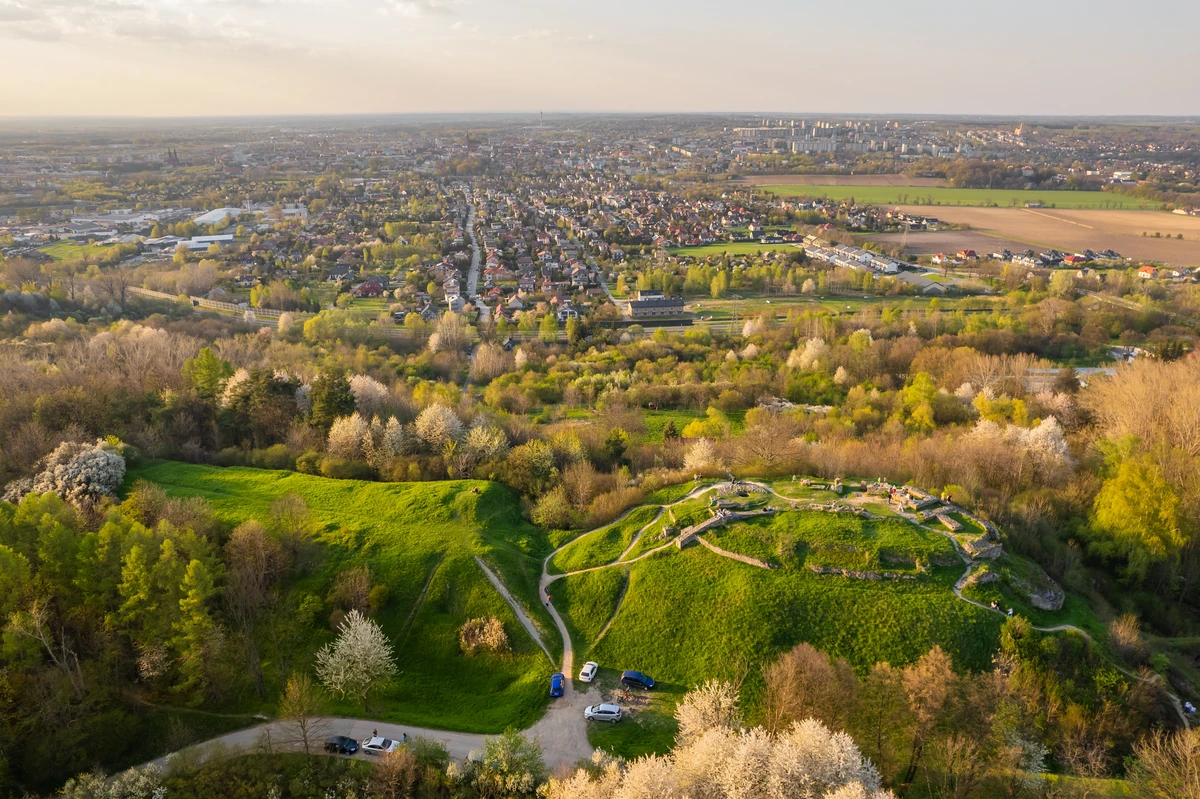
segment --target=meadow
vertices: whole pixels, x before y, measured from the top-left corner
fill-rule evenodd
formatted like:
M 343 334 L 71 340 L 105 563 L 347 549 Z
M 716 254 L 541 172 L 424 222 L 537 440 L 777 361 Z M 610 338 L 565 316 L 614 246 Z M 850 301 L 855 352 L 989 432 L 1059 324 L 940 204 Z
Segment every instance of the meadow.
M 387 691 L 373 700 L 372 716 L 388 721 L 482 733 L 499 733 L 509 726 L 526 727 L 540 716 L 546 703 L 545 682 L 553 668 L 482 572 L 473 557 L 483 558 L 498 574 L 542 630 L 545 643 L 556 656 L 562 647 L 549 616 L 536 595 L 541 560 L 550 549 L 546 533 L 523 520 L 518 500 L 507 487 L 483 481 L 380 483 L 329 479 L 293 473 L 241 468 L 219 468 L 171 462 L 154 462 L 132 470 L 128 482 L 143 479 L 161 486 L 172 496 L 205 498 L 222 520 L 231 526 L 250 519 L 266 519 L 271 502 L 288 494 L 298 494 L 307 502 L 315 528 L 301 569 L 286 583 L 281 603 L 297 607 L 307 598 L 323 609 L 290 643 L 297 668 L 309 668 L 316 650 L 335 636 L 324 618 L 331 612 L 328 596 L 337 573 L 366 564 L 371 568 L 372 581 L 389 586 L 389 602 L 374 616 L 394 644 L 399 674 Z M 503 621 L 512 649 L 511 654 L 463 656 L 458 645 L 458 629 L 468 618 L 493 615 Z M 244 712 L 271 711 L 281 686 L 277 666 L 264 662 L 270 700 L 263 704 L 254 696 L 242 697 L 234 709 Z M 360 703 L 339 702 L 330 711 L 355 717 L 364 711 Z
M 1101 191 L 1082 191 L 969 189 L 917 186 L 822 186 L 774 184 L 759 186 L 761 190 L 784 196 L 810 196 L 840 201 L 853 198 L 856 203 L 878 205 L 1023 207 L 1028 203 L 1041 203 L 1047 208 L 1084 209 L 1159 210 L 1163 203 Z

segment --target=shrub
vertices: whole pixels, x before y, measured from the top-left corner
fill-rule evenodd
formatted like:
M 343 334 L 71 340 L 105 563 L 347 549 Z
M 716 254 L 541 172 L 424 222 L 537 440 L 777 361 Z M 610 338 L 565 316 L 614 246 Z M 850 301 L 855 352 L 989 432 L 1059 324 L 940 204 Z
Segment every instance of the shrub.
M 469 619 L 460 629 L 459 635 L 461 648 L 464 653 L 470 656 L 481 650 L 496 653 L 501 653 L 509 651 L 509 644 L 506 632 L 501 621 L 494 617 Z
M 373 480 L 375 475 L 374 470 L 367 464 L 355 461 L 349 461 L 332 457 L 326 457 L 321 461 L 320 474 L 326 477 L 337 479 Z
M 1110 623 L 1109 628 L 1110 639 L 1114 647 L 1120 656 L 1127 661 L 1133 663 L 1140 662 L 1145 656 L 1146 646 L 1141 634 L 1140 622 L 1135 616 L 1129 613 L 1125 613 Z

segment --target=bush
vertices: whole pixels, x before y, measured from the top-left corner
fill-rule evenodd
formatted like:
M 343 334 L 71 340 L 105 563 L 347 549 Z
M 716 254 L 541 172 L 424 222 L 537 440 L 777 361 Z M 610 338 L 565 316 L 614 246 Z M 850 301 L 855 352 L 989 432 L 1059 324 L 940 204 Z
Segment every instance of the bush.
M 367 464 L 355 461 L 350 461 L 326 456 L 321 462 L 320 471 L 321 475 L 329 478 L 340 479 L 373 480 L 375 476 L 374 470 Z
M 321 463 L 324 456 L 320 452 L 314 451 L 309 451 L 297 458 L 295 466 L 296 471 L 306 474 L 313 475 L 319 475 L 321 472 Z
M 470 656 L 481 650 L 496 653 L 503 653 L 509 650 L 508 638 L 501 621 L 494 617 L 469 619 L 460 629 L 459 635 L 461 648 L 464 653 Z
M 372 612 L 377 612 L 385 607 L 388 601 L 390 594 L 390 588 L 385 584 L 380 584 L 375 586 L 370 590 L 368 598 L 368 603 Z

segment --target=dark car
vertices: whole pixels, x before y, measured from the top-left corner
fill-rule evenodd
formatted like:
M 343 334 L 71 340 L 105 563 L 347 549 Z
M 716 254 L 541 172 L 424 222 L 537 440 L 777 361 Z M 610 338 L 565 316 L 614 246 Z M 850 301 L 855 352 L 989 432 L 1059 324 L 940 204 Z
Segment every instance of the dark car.
M 327 739 L 324 744 L 325 751 L 331 753 L 347 755 L 353 755 L 359 751 L 359 742 L 351 738 L 344 736 L 334 736 Z
M 564 675 L 561 673 L 556 673 L 551 676 L 550 693 L 550 697 L 562 697 L 564 694 Z
M 621 682 L 626 686 L 643 690 L 652 690 L 655 686 L 655 680 L 649 676 L 637 671 L 627 670 L 622 673 Z

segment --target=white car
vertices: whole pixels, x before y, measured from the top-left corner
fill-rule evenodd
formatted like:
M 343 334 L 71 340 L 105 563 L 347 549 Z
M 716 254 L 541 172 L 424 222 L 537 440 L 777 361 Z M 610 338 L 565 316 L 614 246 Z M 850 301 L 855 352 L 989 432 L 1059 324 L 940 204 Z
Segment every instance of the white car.
M 605 703 L 603 704 L 589 706 L 585 709 L 584 713 L 586 721 L 606 721 L 612 723 L 620 722 L 623 713 L 618 705 Z
M 582 668 L 579 677 L 580 682 L 588 683 L 592 682 L 598 671 L 598 664 L 595 662 L 586 662 Z
M 361 748 L 365 754 L 380 755 L 394 752 L 400 748 L 400 743 L 392 739 L 381 737 L 373 737 L 362 743 Z

